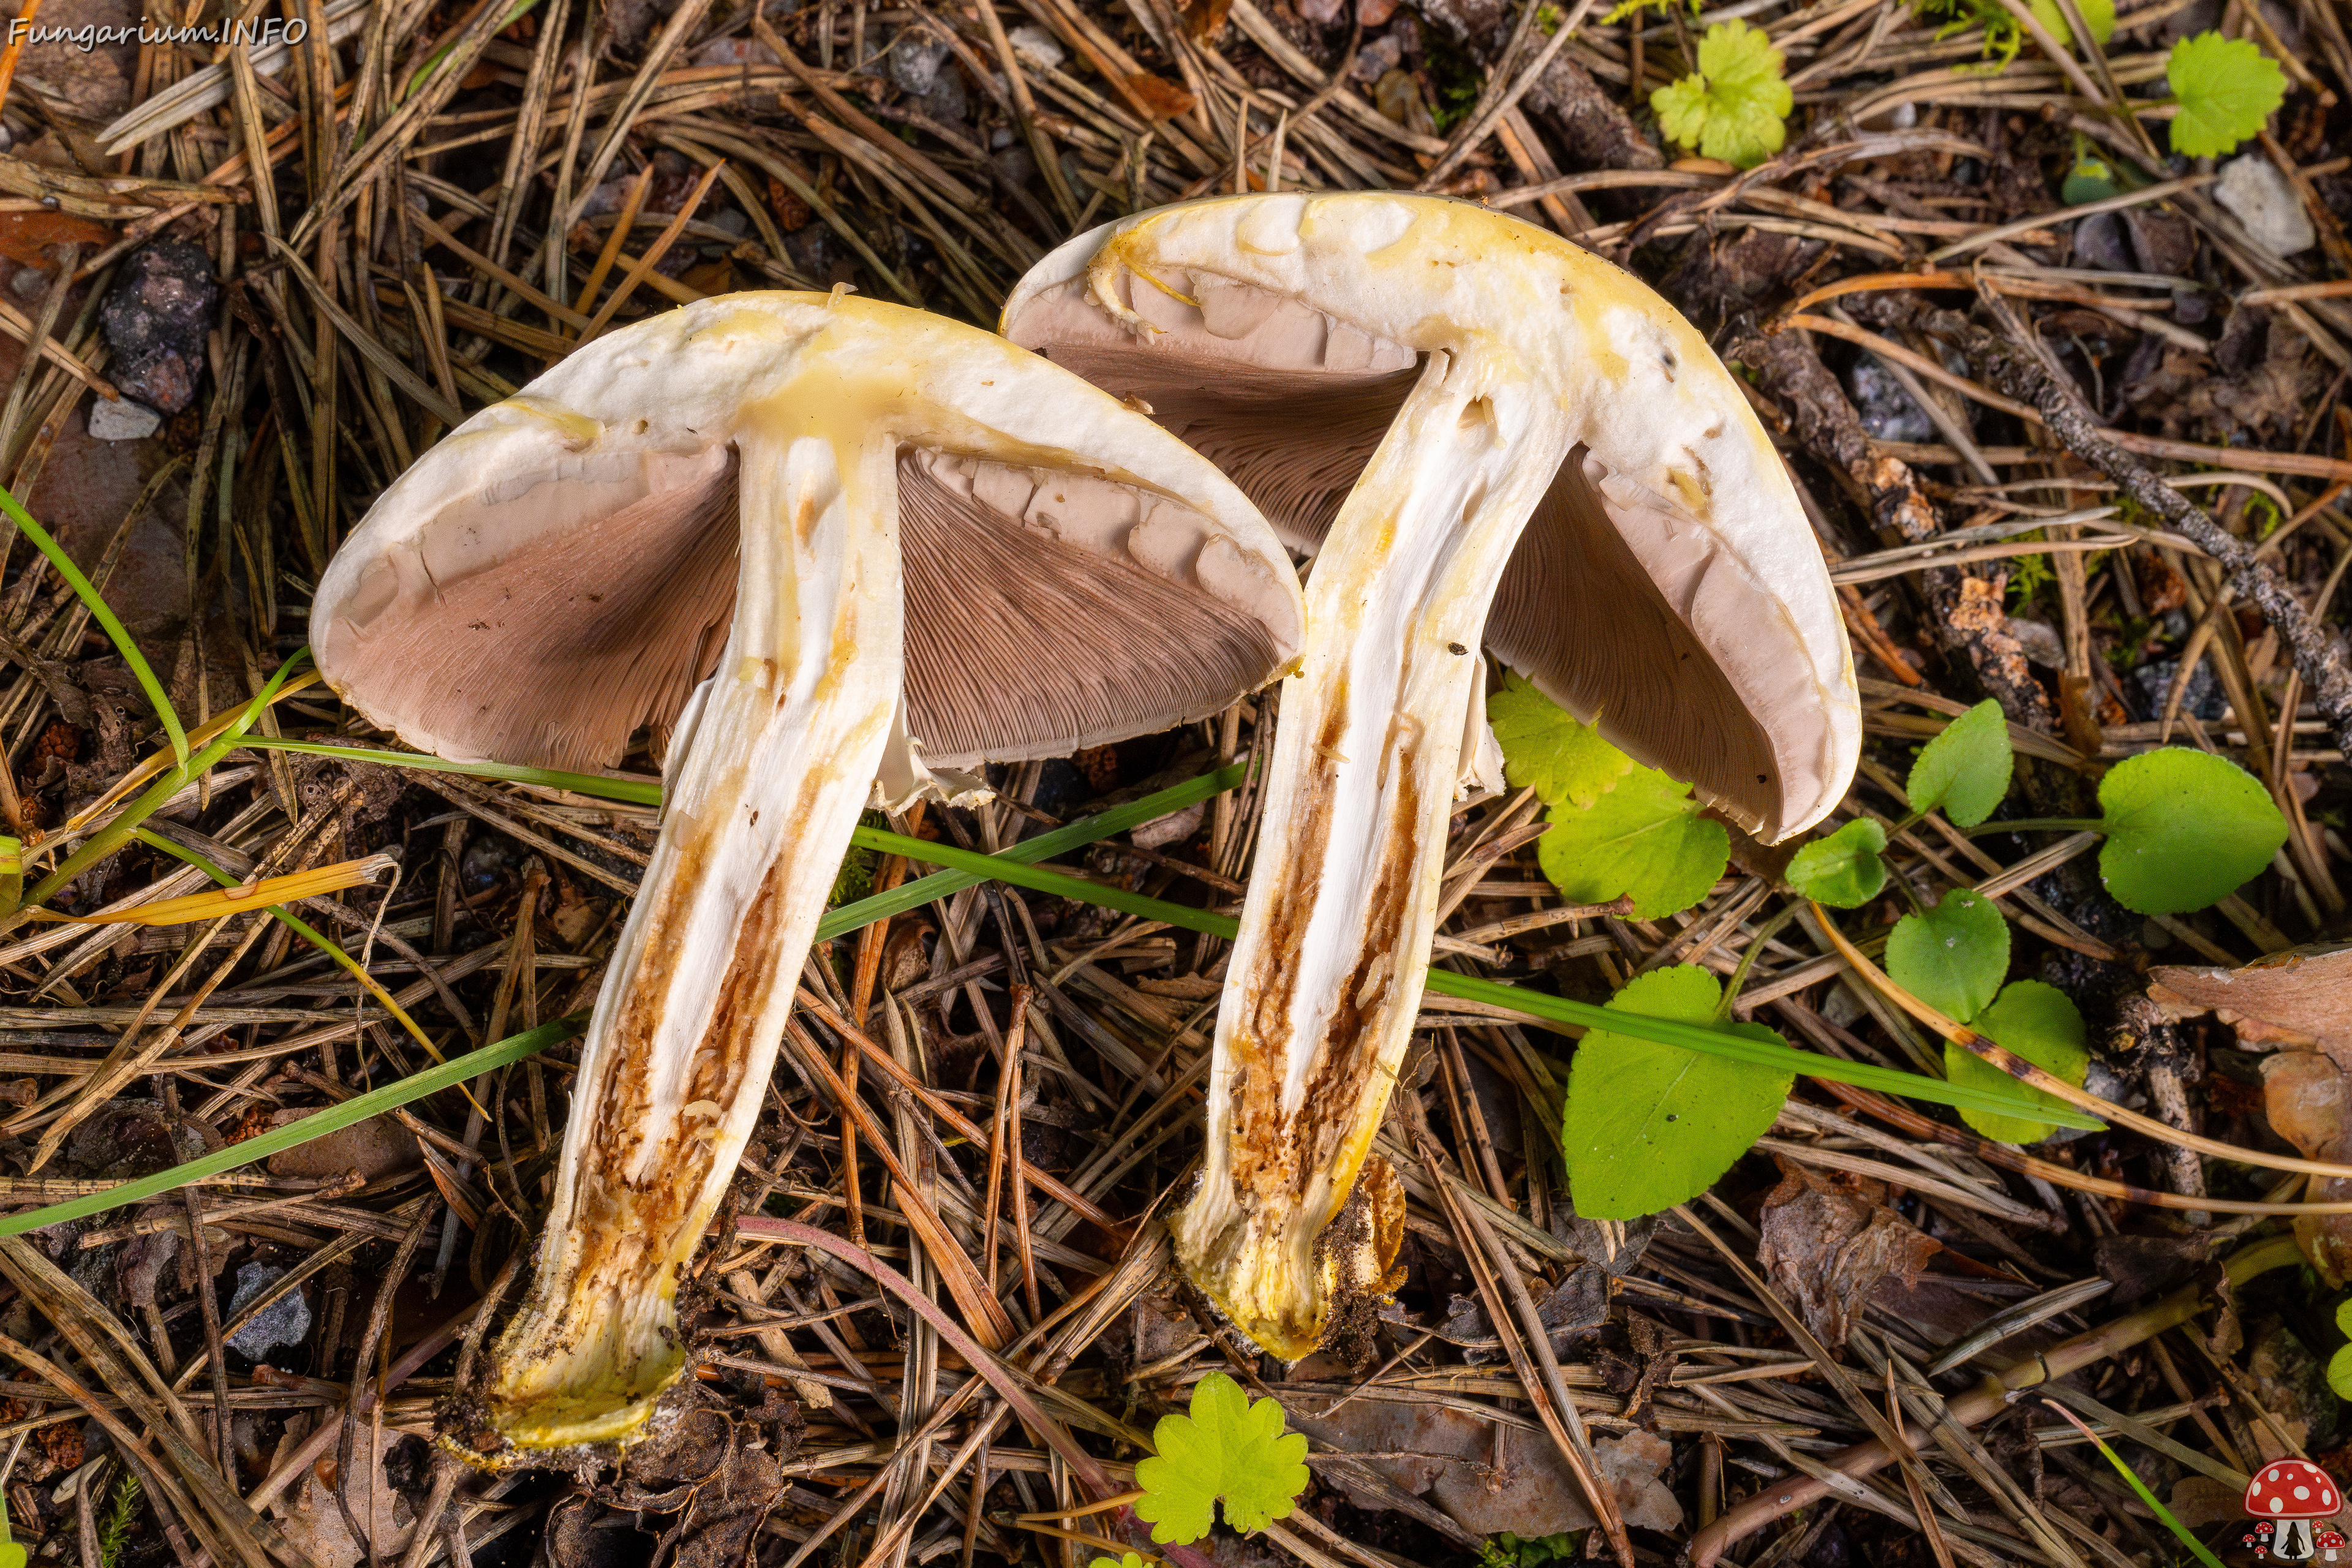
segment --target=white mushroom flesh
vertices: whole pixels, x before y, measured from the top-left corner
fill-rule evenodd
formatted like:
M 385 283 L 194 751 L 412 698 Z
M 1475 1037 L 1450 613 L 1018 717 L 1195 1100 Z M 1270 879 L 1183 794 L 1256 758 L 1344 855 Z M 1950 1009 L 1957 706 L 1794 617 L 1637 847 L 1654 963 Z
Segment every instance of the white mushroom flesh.
M 1174 438 L 1075 377 L 985 332 L 894 307 L 785 295 L 732 295 L 611 336 L 461 428 L 388 490 L 321 583 L 314 637 L 328 679 L 370 719 L 444 753 L 583 766 L 612 763 L 637 724 L 676 721 L 660 836 L 604 982 L 583 1047 L 551 1210 L 530 1295 L 497 1346 L 486 1398 L 492 1425 L 510 1444 L 539 1449 L 627 1436 L 684 1364 L 673 1298 L 754 1126 L 817 918 L 895 731 L 910 767 L 1051 754 L 1208 715 L 1286 667 L 1299 640 L 1299 599 L 1276 542 L 1238 491 Z M 1140 612 L 1168 634 L 1127 647 L 1104 634 Z M 604 613 L 607 598 L 668 610 L 631 624 Z M 580 570 L 618 559 L 634 569 L 617 580 Z M 726 563 L 731 593 L 698 578 Z M 598 693 L 564 659 L 590 667 Z
M 1644 286 L 1550 235 L 1484 209 L 1434 198 L 1367 195 L 1222 198 L 1146 214 L 1074 241 L 1033 269 L 1006 309 L 1007 333 L 1153 410 L 1234 475 L 1297 544 L 1319 549 L 1308 579 L 1309 637 L 1300 677 L 1285 684 L 1261 837 L 1218 1017 L 1202 1176 L 1173 1224 L 1179 1255 L 1196 1281 L 1262 1346 L 1294 1359 L 1319 1342 L 1347 1282 L 1378 1274 L 1325 1245 L 1369 1150 L 1413 1026 L 1433 921 L 1452 787 L 1463 760 L 1465 706 L 1482 700 L 1481 641 L 1642 759 L 1693 778 L 1728 816 L 1776 839 L 1817 821 L 1843 794 L 1858 750 L 1859 718 L 1849 655 L 1822 560 L 1770 442 L 1702 337 Z

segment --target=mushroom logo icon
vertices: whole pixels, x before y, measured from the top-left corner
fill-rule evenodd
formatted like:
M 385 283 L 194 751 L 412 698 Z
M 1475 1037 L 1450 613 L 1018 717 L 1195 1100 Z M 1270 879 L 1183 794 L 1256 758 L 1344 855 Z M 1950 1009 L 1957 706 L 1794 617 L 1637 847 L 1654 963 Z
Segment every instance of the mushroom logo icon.
M 2320 1544 L 2313 1521 L 2333 1518 L 2343 1502 L 2336 1484 L 2319 1468 L 2300 1459 L 2279 1459 L 2265 1466 L 2251 1479 L 2242 1503 L 2248 1514 L 2273 1524 L 2267 1553 L 2282 1562 L 2308 1562 L 2317 1557 Z M 2341 1546 L 2342 1537 L 2327 1530 L 2330 1559 Z

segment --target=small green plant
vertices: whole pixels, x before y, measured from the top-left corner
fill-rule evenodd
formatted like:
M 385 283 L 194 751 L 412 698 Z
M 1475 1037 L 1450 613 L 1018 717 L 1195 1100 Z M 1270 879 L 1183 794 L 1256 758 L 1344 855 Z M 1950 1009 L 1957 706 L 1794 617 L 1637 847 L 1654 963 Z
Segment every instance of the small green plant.
M 101 1568 L 119 1568 L 131 1530 L 137 1519 L 142 1499 L 142 1484 L 135 1472 L 126 1471 L 114 1489 L 110 1505 L 100 1526 L 99 1534 Z
M 2100 855 L 2100 874 L 2108 892 L 2127 909 L 2147 915 L 2188 912 L 2218 902 L 2261 871 L 2287 839 L 2287 824 L 2264 786 L 2232 763 L 2208 752 L 2170 746 L 2126 759 L 2108 773 L 2097 791 L 2103 819 L 2078 825 L 2107 835 Z
M 1643 11 L 1653 10 L 1664 16 L 1671 12 L 1673 0 L 1622 0 L 1603 18 L 1603 25 L 1613 26 Z M 1688 10 L 1693 16 L 1699 15 L 1702 7 L 1699 0 L 1689 0 Z M 1518 1539 L 1514 1536 L 1497 1539 Z M 1538 25 L 1542 22 L 1539 13 Z
M 1710 26 L 1697 47 L 1697 70 L 1652 93 L 1651 105 L 1664 132 L 1676 142 L 1741 168 L 1752 167 L 1780 151 L 1785 141 L 1785 121 L 1793 106 L 1793 95 L 1783 76 L 1783 58 L 1763 32 L 1735 20 Z
M 2076 7 L 2096 44 L 2104 47 L 2112 37 L 2116 25 L 2116 12 L 2113 0 L 2077 0 Z M 2074 47 L 2074 34 L 2057 0 L 2032 0 L 2031 13 L 2063 48 Z
M 1917 0 L 1913 12 L 1920 20 L 1937 26 L 1938 40 L 1972 29 L 1981 29 L 1983 37 L 1982 58 L 1996 67 L 2005 67 L 2016 59 L 2029 36 L 2016 17 L 1996 0 Z M 2104 46 L 2112 36 L 2115 24 L 2114 0 L 2078 0 L 2078 7 L 2095 41 Z M 2036 20 L 2063 47 L 2071 47 L 2074 35 L 2055 0 L 2033 0 L 2030 10 Z
M 2085 1081 L 2089 1058 L 2085 1045 L 2085 1026 L 2080 1012 L 2064 994 L 2040 981 L 2021 980 L 2005 986 L 1991 1005 L 1969 1021 L 1971 1026 L 2018 1056 L 2079 1089 Z M 2056 1124 L 1962 1109 L 1962 1119 L 1983 1136 L 2000 1142 L 2021 1144 L 2041 1141 L 2053 1131 Z M 1960 1047 L 1948 1043 L 1945 1053 L 1947 1077 L 1955 1083 L 2015 1085 L 2004 1071 Z M 2023 1092 L 2053 1108 L 2062 1102 L 2030 1086 Z
M 1538 864 L 1564 898 L 1575 904 L 1602 903 L 1622 896 L 1630 898 L 1635 918 L 1655 921 L 1691 907 L 1705 898 L 1727 864 L 1729 841 L 1724 826 L 1704 816 L 1704 805 L 1691 795 L 1691 787 L 1653 769 L 1637 767 L 1588 809 L 1553 808 L 1551 827 L 1538 843 Z
M 2167 58 L 2167 79 L 2178 110 L 2168 128 L 2171 151 L 2191 157 L 2221 156 L 2258 133 L 2267 119 L 2283 102 L 2287 81 L 2280 67 L 2250 41 L 2228 38 L 2210 31 L 2178 42 Z
M 2326 1369 L 2326 1378 L 2330 1387 L 2341 1398 L 2352 1400 L 2352 1342 L 2335 1351 Z M 2336 1308 L 2336 1321 L 2338 1331 L 2352 1337 L 2352 1297 Z
M 1580 1560 L 1579 1539 L 1574 1531 L 1533 1538 L 1519 1537 L 1506 1531 L 1480 1543 L 1480 1568 L 1544 1568 L 1551 1563 L 1570 1563 Z
M 1869 901 L 1884 889 L 1887 877 L 1882 856 L 1887 842 L 1885 831 L 1874 819 L 1858 818 L 1844 825 L 1827 837 L 1802 847 L 1791 859 L 1784 876 L 1790 886 L 1811 899 L 1840 908 L 1854 908 Z
M 1601 903 L 1630 896 L 1637 918 L 1659 920 L 1701 900 L 1727 864 L 1729 842 L 1723 826 L 1706 817 L 1688 785 L 1641 766 L 1514 674 L 1488 701 L 1488 718 L 1505 754 L 1507 778 L 1518 787 L 1532 787 L 1549 808 L 1551 827 L 1538 845 L 1539 864 L 1564 898 L 1574 903 Z
M 2021 608 L 2029 604 L 2035 593 L 2056 579 L 2048 556 L 2040 553 L 2017 556 L 2011 560 L 2007 586 L 2011 605 Z M 2038 542 L 2043 531 L 2036 530 L 2018 537 L 2024 542 Z
M 1580 808 L 1591 806 L 1633 768 L 1633 760 L 1601 738 L 1595 730 L 1566 713 L 1517 672 L 1507 673 L 1502 689 L 1488 697 L 1487 713 L 1491 730 L 1505 755 L 1507 778 L 1514 787 L 1533 787 L 1547 805 L 1570 801 Z
M 8 1518 L 4 1497 L 0 1497 L 0 1568 L 26 1568 L 28 1559 L 26 1549 L 20 1543 L 15 1542 L 10 1533 Z M 106 1568 L 112 1568 L 110 1562 Z
M 1579 1213 L 1591 1218 L 1633 1218 L 1671 1207 L 1706 1191 L 1771 1127 L 1794 1082 L 1790 1071 L 1714 1058 L 1596 1028 L 1583 1037 L 1572 1059 L 1560 1136 Z M 1607 1011 L 1715 1025 L 1764 1042 L 1786 1044 L 1777 1033 L 1759 1024 L 1724 1022 L 1725 994 L 1713 973 L 1685 963 L 1643 974 L 1620 990 L 1607 1005 Z
M 2004 717 L 1998 702 L 1988 700 L 1965 711 L 1924 746 L 1905 785 L 1915 817 L 1940 809 L 1953 825 L 1968 828 L 1983 823 L 2007 794 L 2013 773 L 2013 754 Z
M 1948 892 L 1937 905 L 1901 917 L 1885 943 L 1889 977 L 1934 1008 L 1965 1023 L 1991 1004 L 2008 967 L 2010 950 L 2009 930 L 1997 904 L 1969 889 Z
M 872 850 L 854 844 L 844 857 L 827 900 L 828 907 L 835 907 L 864 899 L 872 891 L 879 858 Z M 874 829 L 887 829 L 890 824 L 883 813 L 869 809 L 861 814 L 860 826 Z
M 1154 1542 L 1188 1545 L 1209 1532 L 1222 1503 L 1224 1523 L 1238 1531 L 1255 1531 L 1287 1515 L 1308 1479 L 1306 1436 L 1284 1432 L 1286 1416 L 1276 1399 L 1251 1400 L 1231 1376 L 1211 1372 L 1195 1385 L 1188 1415 L 1163 1415 L 1154 1429 L 1155 1455 L 1138 1462 L 1135 1478 L 1145 1495 L 1134 1504 L 1137 1517 L 1151 1523 Z

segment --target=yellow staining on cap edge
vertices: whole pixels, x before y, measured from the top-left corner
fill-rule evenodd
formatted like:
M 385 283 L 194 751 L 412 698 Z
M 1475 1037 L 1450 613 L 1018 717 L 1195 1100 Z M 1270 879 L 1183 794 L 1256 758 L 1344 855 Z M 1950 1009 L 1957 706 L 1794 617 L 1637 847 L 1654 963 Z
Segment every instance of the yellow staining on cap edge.
M 526 394 L 520 394 L 505 400 L 500 405 L 537 418 L 555 427 L 567 447 L 575 451 L 593 445 L 602 437 L 604 427 L 602 422 L 542 398 Z

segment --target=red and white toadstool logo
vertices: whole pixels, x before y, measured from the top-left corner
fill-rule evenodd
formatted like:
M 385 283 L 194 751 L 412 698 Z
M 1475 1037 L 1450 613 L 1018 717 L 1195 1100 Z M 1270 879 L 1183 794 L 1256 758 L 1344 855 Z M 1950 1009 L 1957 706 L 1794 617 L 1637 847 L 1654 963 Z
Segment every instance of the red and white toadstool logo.
M 2341 1489 L 2326 1473 L 2305 1460 L 2287 1458 L 2267 1463 L 2251 1480 L 2242 1501 L 2246 1513 L 2266 1523 L 2243 1538 L 2258 1557 L 2272 1557 L 2283 1562 L 2308 1562 L 2317 1555 L 2320 1543 L 2312 1521 L 2335 1517 L 2343 1504 Z M 2335 1560 L 2344 1540 L 2332 1530 L 2326 1532 L 2329 1561 Z

